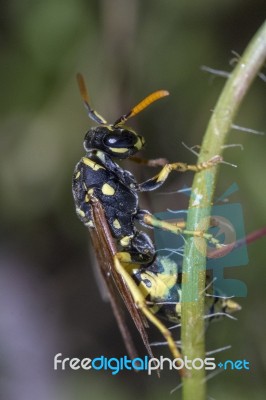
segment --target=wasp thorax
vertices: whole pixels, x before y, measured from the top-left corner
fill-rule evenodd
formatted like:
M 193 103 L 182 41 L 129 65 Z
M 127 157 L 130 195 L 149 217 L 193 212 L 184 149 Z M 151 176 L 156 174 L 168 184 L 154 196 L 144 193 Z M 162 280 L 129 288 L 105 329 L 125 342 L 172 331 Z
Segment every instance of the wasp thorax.
M 140 150 L 144 147 L 145 143 L 145 139 L 129 128 L 120 127 L 116 127 L 109 125 L 102 125 L 97 127 L 91 128 L 86 134 L 84 142 L 84 147 L 87 152 L 94 149 L 100 150 L 114 157 L 121 158 L 127 158 Z

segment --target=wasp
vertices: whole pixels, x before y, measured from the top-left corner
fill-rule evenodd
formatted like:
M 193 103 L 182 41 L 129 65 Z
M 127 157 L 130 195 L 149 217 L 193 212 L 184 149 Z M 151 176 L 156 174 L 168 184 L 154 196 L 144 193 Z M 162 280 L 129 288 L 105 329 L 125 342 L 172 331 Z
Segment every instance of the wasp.
M 187 231 L 176 224 L 158 220 L 148 211 L 139 207 L 139 193 L 156 190 L 164 183 L 171 172 L 200 171 L 214 166 L 222 160 L 217 156 L 204 163 L 193 165 L 178 162 L 164 164 L 159 173 L 143 183 L 138 183 L 132 173 L 122 168 L 115 161 L 134 157 L 137 152 L 144 148 L 145 142 L 144 137 L 125 125 L 126 121 L 135 116 L 151 104 L 169 94 L 167 90 L 159 90 L 146 97 L 128 112 L 110 124 L 97 112 L 91 108 L 86 86 L 82 75 L 78 73 L 77 78 L 81 95 L 89 117 L 98 124 L 87 131 L 83 144 L 86 153 L 77 164 L 74 172 L 72 188 L 77 215 L 89 230 L 96 253 L 101 274 L 106 284 L 113 311 L 130 357 L 136 357 L 136 352 L 128 329 L 125 322 L 117 296 L 117 291 L 122 298 L 140 334 L 149 355 L 153 357 L 147 334 L 148 321 L 157 327 L 165 339 L 174 358 L 180 358 L 181 356 L 171 333 L 159 317 L 160 315 L 169 321 L 176 322 L 180 321 L 181 309 L 181 287 L 178 281 L 178 272 L 176 266 L 165 262 L 157 256 L 153 242 L 148 234 L 138 229 L 136 223 L 146 226 L 163 228 L 178 234 L 182 233 L 205 238 L 216 245 L 217 240 L 207 233 Z M 211 306 L 227 312 L 230 304 L 215 297 Z

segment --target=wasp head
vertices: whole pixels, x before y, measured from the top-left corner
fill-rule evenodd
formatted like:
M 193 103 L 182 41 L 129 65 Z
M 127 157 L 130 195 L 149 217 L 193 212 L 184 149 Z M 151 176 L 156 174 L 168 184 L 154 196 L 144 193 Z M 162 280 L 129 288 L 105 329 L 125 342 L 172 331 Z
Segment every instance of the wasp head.
M 144 137 L 140 135 L 135 132 L 130 128 L 122 126 L 102 125 L 98 126 L 90 129 L 86 134 L 84 141 L 84 147 L 86 152 L 93 150 L 99 150 L 104 152 L 113 157 L 122 159 L 127 158 L 133 155 L 144 147 L 145 143 Z

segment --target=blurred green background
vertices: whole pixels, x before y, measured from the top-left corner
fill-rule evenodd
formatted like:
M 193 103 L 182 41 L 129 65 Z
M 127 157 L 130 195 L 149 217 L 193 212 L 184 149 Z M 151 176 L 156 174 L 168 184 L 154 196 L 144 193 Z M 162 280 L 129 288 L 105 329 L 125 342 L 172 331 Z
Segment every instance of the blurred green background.
M 124 356 L 125 350 L 109 306 L 102 301 L 92 269 L 93 255 L 89 254 L 89 235 L 75 215 L 71 191 L 72 170 L 83 153 L 82 143 L 85 132 L 92 123 L 86 116 L 74 76 L 79 71 L 85 75 L 93 106 L 111 123 L 151 91 L 162 88 L 168 89 L 172 95 L 137 116 L 130 124 L 145 136 L 148 145 L 143 155 L 148 158 L 165 157 L 172 161 L 195 162 L 195 156 L 183 147 L 182 142 L 190 146 L 200 144 L 207 123 L 225 80 L 202 71 L 202 65 L 230 72 L 234 51 L 241 54 L 253 35 L 265 19 L 265 0 L 182 1 L 138 0 L 22 0 L 1 1 L 0 33 L 1 125 L 0 148 L 1 209 L 0 330 L 0 397 L 6 400 L 89 399 L 155 399 L 164 398 L 180 382 L 175 373 L 164 371 L 160 380 L 155 376 L 149 377 L 144 373 L 121 373 L 114 377 L 108 372 L 53 371 L 53 356 L 60 351 L 67 357 Z M 229 344 L 233 348 L 220 356 L 235 359 L 247 359 L 251 364 L 251 371 L 226 372 L 210 380 L 208 393 L 213 399 L 265 399 L 265 325 L 265 238 L 249 246 L 249 266 L 231 269 L 230 276 L 244 281 L 249 289 L 247 298 L 239 300 L 243 307 L 237 321 L 225 320 L 211 326 L 207 335 L 207 347 L 212 350 Z M 246 232 L 262 227 L 265 222 L 265 153 L 266 137 L 233 131 L 229 135 L 229 144 L 241 144 L 244 148 L 234 147 L 225 150 L 224 158 L 239 168 L 222 165 L 216 192 L 219 197 L 234 181 L 240 188 L 229 200 L 242 203 Z M 239 125 L 266 132 L 265 96 L 265 81 L 258 78 L 254 83 L 235 122 Z M 153 212 L 185 207 L 187 200 L 183 195 L 161 196 L 155 193 L 142 199 L 142 204 Z M 192 175 L 173 175 L 162 191 L 174 191 L 191 184 Z M 155 173 L 125 162 L 126 167 L 132 169 L 140 182 Z M 135 339 L 139 341 L 138 333 L 133 329 Z M 181 398 L 178 391 L 174 397 Z

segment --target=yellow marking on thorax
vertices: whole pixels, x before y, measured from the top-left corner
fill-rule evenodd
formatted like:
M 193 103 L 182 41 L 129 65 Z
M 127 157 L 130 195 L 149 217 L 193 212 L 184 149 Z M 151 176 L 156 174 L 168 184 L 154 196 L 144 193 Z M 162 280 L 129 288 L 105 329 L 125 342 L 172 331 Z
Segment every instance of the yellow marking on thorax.
M 96 150 L 96 155 L 104 164 L 105 162 L 105 155 L 102 151 L 98 150 L 97 152 Z
M 93 223 L 90 219 L 85 225 L 90 228 L 94 228 L 94 227 Z
M 113 222 L 113 224 L 114 228 L 119 229 L 121 228 L 121 225 L 119 221 L 117 220 L 119 219 L 115 219 Z
M 83 163 L 88 166 L 92 169 L 96 171 L 100 169 L 105 169 L 104 167 L 98 164 L 90 159 L 86 157 L 83 157 L 82 160 Z
M 91 194 L 92 196 L 94 192 L 94 189 L 92 188 L 88 190 L 86 195 L 85 198 L 85 202 L 89 202 L 91 198 Z
M 120 241 L 121 246 L 125 247 L 128 246 L 132 237 L 133 236 L 124 236 Z
M 105 185 L 104 183 L 101 189 L 103 194 L 109 196 L 110 196 L 114 195 L 115 191 L 115 189 L 111 186 L 109 184 L 105 183 Z
M 76 209 L 77 215 L 78 213 L 81 217 L 85 217 L 85 215 L 84 211 L 79 208 L 76 208 Z

